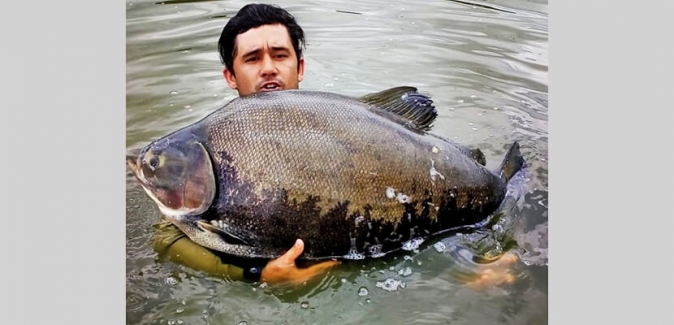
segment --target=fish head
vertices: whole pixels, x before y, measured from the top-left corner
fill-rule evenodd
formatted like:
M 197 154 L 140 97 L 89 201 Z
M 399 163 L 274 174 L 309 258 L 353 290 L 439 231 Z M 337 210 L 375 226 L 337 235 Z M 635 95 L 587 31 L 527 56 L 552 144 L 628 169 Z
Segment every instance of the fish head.
M 184 139 L 167 137 L 152 142 L 143 148 L 137 156 L 127 156 L 127 164 L 146 192 L 155 202 L 162 214 L 177 221 L 189 216 L 199 215 L 205 212 L 211 205 L 215 197 L 216 189 L 216 181 L 210 156 L 203 144 L 193 138 Z

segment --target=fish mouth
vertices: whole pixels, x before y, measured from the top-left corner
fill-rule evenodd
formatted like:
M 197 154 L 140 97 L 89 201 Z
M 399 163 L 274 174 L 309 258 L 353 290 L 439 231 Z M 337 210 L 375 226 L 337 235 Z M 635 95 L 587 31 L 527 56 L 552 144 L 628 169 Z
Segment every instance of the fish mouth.
M 263 92 L 281 90 L 283 89 L 283 84 L 280 80 L 276 80 L 274 81 L 270 81 L 264 82 L 257 87 L 258 92 Z
M 149 183 L 144 175 L 142 168 L 139 167 L 136 156 L 128 155 L 127 153 L 126 160 L 127 164 L 131 170 L 134 176 L 140 183 L 143 189 L 158 206 L 161 211 L 167 208 L 157 199 L 153 192 L 149 190 Z
M 138 155 L 134 155 L 128 154 L 126 156 L 126 161 L 127 165 L 130 169 L 135 178 L 141 183 L 144 187 L 147 183 L 141 169 L 138 165 L 137 159 Z
M 128 155 L 126 157 L 126 162 L 134 176 L 140 183 L 143 188 L 153 200 L 158 201 L 154 194 L 148 189 L 150 185 L 145 176 L 142 169 L 139 165 L 136 156 Z
M 126 157 L 126 161 L 134 176 L 139 182 L 141 186 L 146 193 L 157 205 L 161 213 L 170 219 L 173 219 L 178 221 L 182 220 L 186 216 L 187 212 L 174 209 L 172 209 L 163 204 L 161 200 L 156 196 L 154 192 L 150 190 L 150 185 L 145 176 L 142 169 L 138 165 L 137 158 L 128 154 Z

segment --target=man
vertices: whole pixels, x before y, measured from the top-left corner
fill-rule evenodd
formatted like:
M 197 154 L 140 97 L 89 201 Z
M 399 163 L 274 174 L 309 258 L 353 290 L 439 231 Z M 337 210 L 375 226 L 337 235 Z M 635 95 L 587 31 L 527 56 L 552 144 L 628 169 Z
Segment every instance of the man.
M 302 55 L 302 48 L 304 44 L 304 33 L 292 15 L 285 10 L 275 6 L 263 4 L 250 4 L 243 7 L 224 27 L 218 45 L 221 60 L 224 65 L 223 75 L 230 88 L 237 90 L 239 96 L 246 96 L 257 92 L 290 89 L 297 89 L 303 78 L 304 68 L 304 59 Z M 174 226 L 164 219 L 157 227 L 158 232 L 155 238 L 155 250 L 162 256 L 176 262 L 208 273 L 215 276 L 223 276 L 234 280 L 243 279 L 267 282 L 271 284 L 286 283 L 303 283 L 338 263 L 334 261 L 327 261 L 304 268 L 298 268 L 295 264 L 295 259 L 303 252 L 304 244 L 300 238 L 287 253 L 263 266 L 249 266 L 242 268 L 222 263 L 223 256 L 194 243 Z
M 218 48 L 221 60 L 225 66 L 223 73 L 228 85 L 242 96 L 261 91 L 271 91 L 285 89 L 297 89 L 303 78 L 304 66 L 304 59 L 302 55 L 302 48 L 304 44 L 304 34 L 302 29 L 287 11 L 270 5 L 249 4 L 243 7 L 236 16 L 232 18 L 224 28 L 221 35 Z

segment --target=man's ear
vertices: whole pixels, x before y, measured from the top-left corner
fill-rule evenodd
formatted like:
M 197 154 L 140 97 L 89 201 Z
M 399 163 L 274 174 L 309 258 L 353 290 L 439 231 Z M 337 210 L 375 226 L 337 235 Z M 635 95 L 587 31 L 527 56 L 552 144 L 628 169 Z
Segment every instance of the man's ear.
M 298 66 L 298 82 L 300 82 L 303 80 L 304 68 L 304 64 L 305 62 L 303 57 L 299 59 Z
M 231 73 L 226 67 L 225 69 L 224 67 L 223 72 L 224 77 L 230 88 L 236 90 L 237 88 L 236 78 L 233 73 Z

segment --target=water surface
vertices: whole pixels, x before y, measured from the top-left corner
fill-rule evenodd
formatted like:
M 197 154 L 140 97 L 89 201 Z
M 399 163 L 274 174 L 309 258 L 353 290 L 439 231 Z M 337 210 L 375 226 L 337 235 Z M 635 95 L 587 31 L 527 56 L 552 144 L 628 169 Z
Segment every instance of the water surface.
M 258 324 L 262 323 L 301 324 L 547 324 L 548 113 L 548 7 L 546 1 L 476 1 L 474 6 L 462 1 L 299 1 L 275 1 L 296 16 L 307 36 L 305 80 L 300 84 L 301 89 L 324 90 L 357 96 L 399 85 L 415 86 L 433 98 L 439 113 L 433 132 L 471 146 L 477 146 L 486 154 L 488 167 L 496 168 L 512 141 L 519 141 L 529 168 L 519 181 L 524 185 L 520 201 L 513 201 L 512 209 L 483 231 L 448 237 L 435 245 L 429 243 L 414 251 L 377 261 L 356 262 L 338 267 L 312 286 L 298 290 L 271 289 L 261 285 L 215 278 L 171 262 L 159 261 L 152 247 L 153 226 L 159 219 L 159 211 L 132 177 L 127 173 L 127 324 Z M 136 149 L 154 139 L 205 116 L 237 95 L 225 83 L 217 51 L 217 41 L 224 23 L 247 2 L 241 1 L 127 1 L 127 149 Z M 498 256 L 504 252 L 506 257 L 489 264 L 475 263 L 474 255 Z M 476 281 L 483 275 L 487 282 Z

